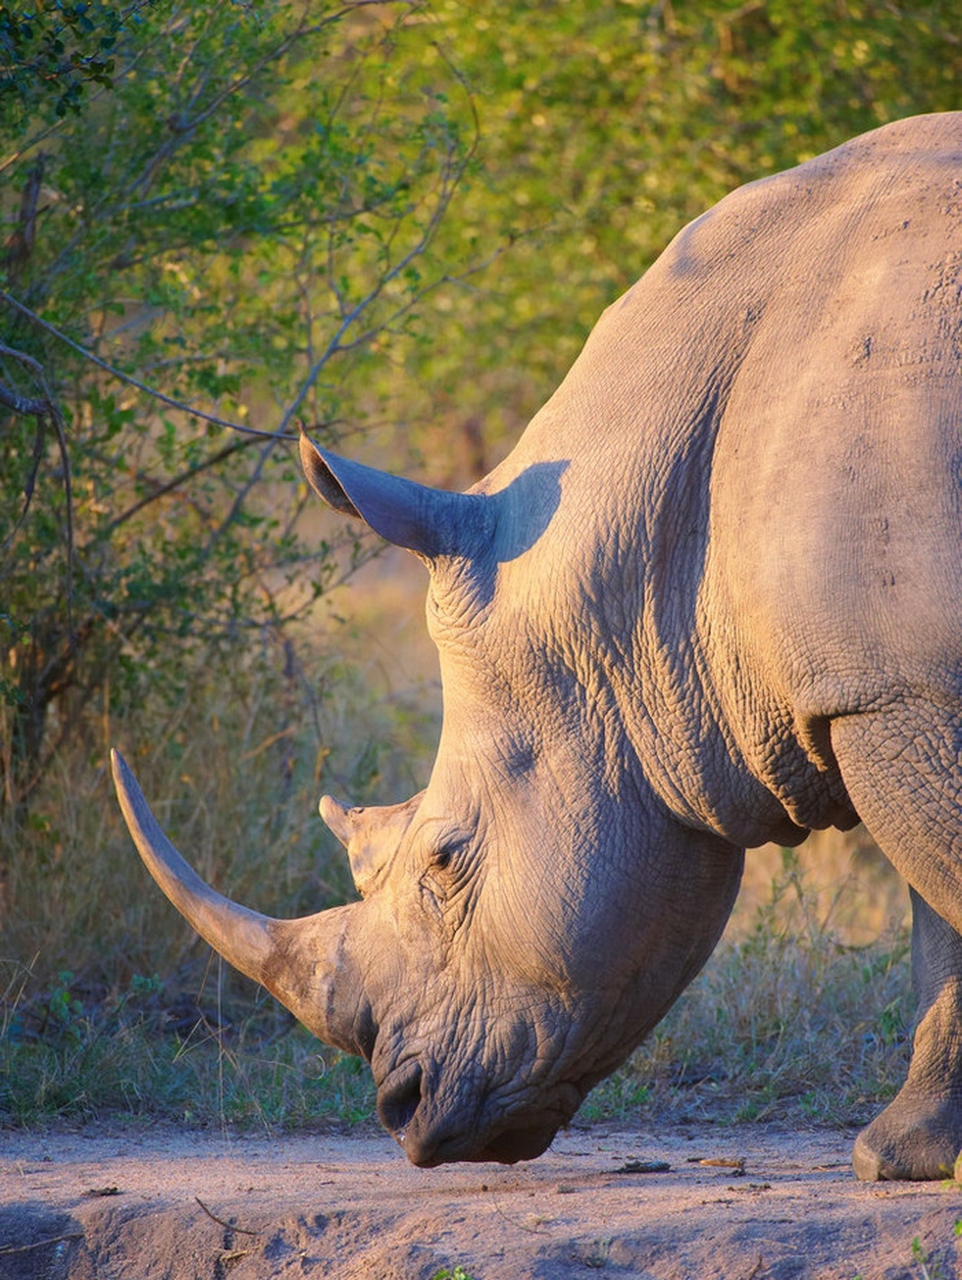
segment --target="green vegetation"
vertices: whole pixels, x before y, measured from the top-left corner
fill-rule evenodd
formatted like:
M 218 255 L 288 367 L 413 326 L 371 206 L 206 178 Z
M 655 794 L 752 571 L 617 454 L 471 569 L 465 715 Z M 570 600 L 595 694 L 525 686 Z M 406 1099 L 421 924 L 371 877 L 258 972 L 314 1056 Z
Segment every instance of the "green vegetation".
M 0 115 L 6 186 L 0 209 L 11 231 L 0 268 L 4 342 L 0 346 L 2 611 L 0 615 L 0 801 L 24 819 L 58 754 L 105 708 L 119 717 L 183 697 L 189 672 L 240 661 L 253 645 L 284 647 L 314 601 L 368 553 L 352 533 L 318 545 L 302 537 L 301 513 L 308 497 L 291 457 L 299 420 L 329 444 L 365 422 L 368 368 L 384 335 L 407 332 L 419 300 L 449 274 L 431 243 L 472 158 L 471 102 L 446 64 L 422 73 L 405 47 L 415 33 L 402 23 L 320 3 L 299 16 L 283 5 L 186 7 L 169 1 L 143 8 L 116 39 L 111 81 L 75 115 L 42 98 L 25 124 L 19 99 Z M 386 82 L 397 58 L 408 68 L 402 86 Z
M 6 111 L 26 121 L 33 112 L 47 110 L 51 105 L 57 118 L 71 111 L 79 115 L 87 87 L 97 84 L 112 88 L 112 75 L 116 65 L 112 54 L 123 31 L 135 22 L 149 0 L 137 0 L 124 8 L 98 1 L 49 0 L 29 11 L 15 11 L 6 4 L 0 12 L 0 49 L 4 63 L 0 72 L 0 93 L 4 94 Z
M 320 1046 L 265 994 L 214 958 L 198 978 L 186 981 L 210 955 L 155 892 L 138 891 L 138 910 L 144 922 L 139 949 L 127 938 L 125 955 L 115 949 L 105 955 L 100 986 L 63 970 L 44 983 L 22 963 L 0 965 L 0 1114 L 28 1124 L 55 1117 L 152 1116 L 203 1124 L 230 1123 L 298 1128 L 331 1121 L 353 1123 L 373 1117 L 374 1095 L 368 1072 L 358 1060 Z M 737 930 L 723 943 L 700 977 L 627 1065 L 592 1093 L 579 1114 L 579 1121 L 696 1117 L 726 1122 L 771 1119 L 811 1125 L 864 1123 L 896 1091 L 907 1068 L 911 1006 L 906 934 L 900 928 L 869 946 L 853 946 L 826 920 L 793 852 L 785 851 L 784 864 L 747 930 Z M 308 909 L 298 896 L 339 895 L 337 886 L 312 879 L 307 861 L 287 886 L 291 911 Z M 265 893 L 260 869 L 238 867 L 238 898 Z M 129 963 L 156 955 L 163 942 L 162 979 L 126 969 Z M 90 888 L 112 919 L 120 909 L 118 891 L 101 884 Z M 130 854 L 121 835 L 114 846 L 118 879 Z M 60 891 L 35 888 L 49 909 Z M 249 799 L 254 813 L 269 801 L 257 793 Z M 239 794 L 257 780 L 242 773 Z M 844 893 L 865 889 L 851 882 Z
M 73 991 L 73 974 L 63 973 L 46 994 L 19 1007 L 7 991 L 2 1028 L 6 1044 L 0 1074 L 0 1114 L 9 1122 L 34 1125 L 42 1120 L 112 1118 L 134 1122 L 140 1118 L 163 1118 L 192 1125 L 218 1123 L 271 1129 L 275 1126 L 302 1128 L 327 1122 L 355 1124 L 371 1117 L 375 1091 L 362 1061 L 319 1046 L 307 1033 L 253 997 L 248 1008 L 236 996 L 231 1002 L 232 1016 L 243 1019 L 237 1026 L 215 1022 L 215 998 L 205 1013 L 203 998 L 169 1008 L 160 979 L 133 979 L 129 990 L 118 996 L 99 997 L 88 1009 Z M 19 973 L 11 981 L 23 984 L 28 975 Z
M 146 882 L 118 818 L 104 769 L 109 746 L 122 745 L 175 838 L 218 886 L 278 914 L 314 910 L 351 892 L 343 861 L 314 813 L 322 788 L 367 801 L 399 799 L 423 783 L 437 730 L 435 697 L 388 694 L 363 643 L 338 624 L 334 590 L 375 548 L 310 507 L 291 449 L 301 419 L 317 438 L 441 484 L 465 485 L 500 457 L 568 368 L 592 322 L 684 223 L 736 184 L 795 163 L 867 128 L 912 112 L 962 107 L 962 53 L 950 4 L 655 2 L 544 3 L 533 42 L 529 7 L 459 0 L 364 3 L 56 3 L 0 14 L 0 1089 L 0 1115 L 14 1119 L 123 1112 L 290 1123 L 370 1112 L 370 1087 L 351 1063 L 314 1045 L 254 989 L 218 965 Z M 814 910 L 798 864 L 787 862 L 750 926 L 733 936 L 645 1050 L 588 1102 L 587 1115 L 625 1114 L 642 1106 L 851 1119 L 889 1094 L 905 1062 L 906 979 L 904 938 L 855 949 Z
M 912 1265 L 918 1268 L 919 1280 L 946 1280 L 947 1272 L 942 1263 L 951 1269 L 955 1251 L 943 1246 L 933 1253 L 924 1247 L 920 1237 L 916 1235 L 911 1242 Z M 955 1221 L 953 1234 L 956 1238 L 962 1235 L 962 1221 Z

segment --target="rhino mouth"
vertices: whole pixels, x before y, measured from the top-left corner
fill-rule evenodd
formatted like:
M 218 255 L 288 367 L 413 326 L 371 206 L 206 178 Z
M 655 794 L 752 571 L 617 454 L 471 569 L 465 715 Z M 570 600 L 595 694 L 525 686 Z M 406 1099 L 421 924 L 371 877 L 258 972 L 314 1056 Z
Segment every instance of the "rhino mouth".
M 510 1164 L 535 1158 L 544 1152 L 577 1104 L 566 1109 L 561 1105 L 539 1107 L 533 1116 L 531 1107 L 503 1109 L 493 1091 L 483 1090 L 472 1099 L 460 1091 L 460 1104 L 449 1110 L 436 1091 L 430 1089 L 421 1063 L 410 1060 L 393 1070 L 378 1089 L 378 1115 L 412 1164 L 426 1168 L 454 1162 L 488 1162 Z
M 515 1126 L 508 1119 L 503 1126 L 493 1126 L 486 1133 L 471 1126 L 464 1128 L 434 1129 L 416 1124 L 411 1125 L 405 1134 L 402 1145 L 408 1160 L 417 1167 L 428 1168 L 455 1162 L 512 1164 L 540 1156 L 551 1144 L 560 1126 L 558 1119 Z
M 560 1127 L 560 1122 L 552 1121 L 541 1125 L 513 1128 L 507 1130 L 492 1138 L 485 1147 L 469 1159 L 477 1161 L 486 1161 L 510 1164 L 533 1159 L 541 1155 L 550 1145 Z

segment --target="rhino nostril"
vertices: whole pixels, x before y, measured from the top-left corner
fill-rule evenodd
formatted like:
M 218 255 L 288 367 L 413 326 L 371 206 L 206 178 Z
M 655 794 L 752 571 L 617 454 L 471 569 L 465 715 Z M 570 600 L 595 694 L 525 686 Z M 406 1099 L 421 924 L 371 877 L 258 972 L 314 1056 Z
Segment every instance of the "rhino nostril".
M 408 1070 L 398 1076 L 382 1088 L 378 1100 L 378 1112 L 383 1123 L 399 1142 L 403 1143 L 406 1130 L 421 1103 L 421 1092 L 422 1072 L 419 1064 L 413 1063 Z

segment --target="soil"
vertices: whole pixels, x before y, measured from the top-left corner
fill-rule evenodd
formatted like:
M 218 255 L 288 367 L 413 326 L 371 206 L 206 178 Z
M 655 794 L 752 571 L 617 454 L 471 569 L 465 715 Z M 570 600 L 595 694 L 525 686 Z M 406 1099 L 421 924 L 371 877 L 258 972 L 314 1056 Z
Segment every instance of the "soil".
M 414 1170 L 387 1137 L 334 1135 L 262 1137 L 201 1134 L 161 1128 L 128 1132 L 0 1133 L 0 1280 L 262 1280 L 267 1277 L 333 1276 L 349 1280 L 430 1280 L 446 1271 L 461 1280 L 562 1280 L 595 1274 L 647 1280 L 856 1280 L 951 1280 L 962 1275 L 962 1248 L 954 1230 L 962 1217 L 962 1187 L 956 1184 L 858 1184 L 850 1170 L 851 1133 L 823 1130 L 793 1132 L 760 1126 L 675 1126 L 646 1131 L 576 1128 L 558 1138 L 545 1157 L 516 1167 L 481 1165 Z

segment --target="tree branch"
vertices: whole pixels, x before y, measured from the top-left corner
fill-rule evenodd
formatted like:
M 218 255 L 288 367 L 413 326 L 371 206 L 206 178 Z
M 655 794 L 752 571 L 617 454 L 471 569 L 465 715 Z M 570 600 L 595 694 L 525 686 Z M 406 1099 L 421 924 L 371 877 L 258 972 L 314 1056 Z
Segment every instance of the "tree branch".
M 21 396 L 0 383 L 0 406 L 19 416 L 27 416 L 42 417 L 49 413 L 50 407 L 44 399 L 40 399 Z M 0 347 L 0 354 L 13 354 L 9 349 Z
M 229 457 L 252 444 L 254 440 L 246 438 L 228 445 L 200 462 L 184 470 L 170 480 L 157 485 L 151 493 L 138 500 L 100 529 L 88 545 L 104 540 L 116 528 L 125 523 L 140 511 L 166 494 L 180 487 L 195 476 L 225 460 Z
M 0 299 L 44 331 L 49 333 L 86 359 L 116 379 L 134 387 L 143 393 L 175 410 L 188 414 L 203 421 L 247 435 L 263 438 L 287 437 L 292 439 L 296 437 L 282 429 L 276 432 L 262 431 L 209 413 L 168 396 L 111 365 L 43 319 L 24 304 L 0 288 Z

